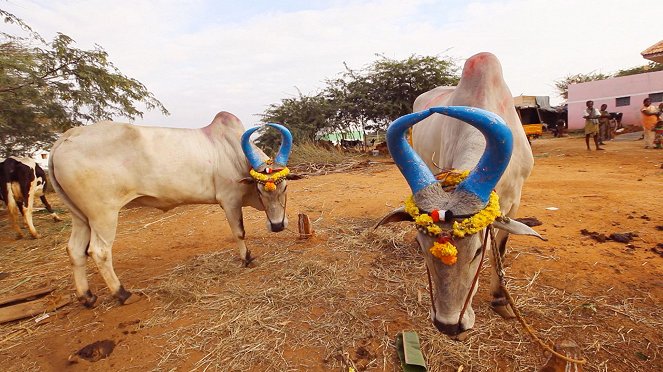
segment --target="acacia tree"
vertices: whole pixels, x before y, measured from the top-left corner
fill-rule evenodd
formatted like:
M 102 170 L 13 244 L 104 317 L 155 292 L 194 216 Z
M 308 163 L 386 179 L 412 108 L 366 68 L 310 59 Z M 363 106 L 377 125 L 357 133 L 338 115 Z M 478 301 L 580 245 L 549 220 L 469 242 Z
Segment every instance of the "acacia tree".
M 554 82 L 555 87 L 560 97 L 564 98 L 565 100 L 568 99 L 568 85 L 576 83 L 582 83 L 592 81 L 608 79 L 611 76 L 600 73 L 593 73 L 585 74 L 579 73 L 574 75 L 569 75 L 562 79 Z
M 343 131 L 349 132 L 357 128 L 364 129 L 384 129 L 392 120 L 411 112 L 412 105 L 417 96 L 437 86 L 445 85 L 450 86 L 455 85 L 459 82 L 458 68 L 452 59 L 433 56 L 412 56 L 403 60 L 394 60 L 383 56 L 363 69 L 355 70 L 345 66 L 345 70 L 337 78 L 326 80 L 326 86 L 322 92 L 310 97 L 300 94 L 298 98 L 282 100 L 279 104 L 271 105 L 262 116 L 262 122 L 277 122 L 286 123 L 296 140 L 300 138 L 314 139 L 324 132 Z M 260 140 L 263 145 L 271 146 L 272 137 L 265 136 Z
M 640 66 L 625 69 L 621 69 L 615 73 L 615 77 L 634 75 L 644 73 L 659 71 L 663 71 L 663 63 L 649 62 L 648 64 Z
M 169 114 L 165 108 L 142 83 L 121 73 L 108 59 L 108 54 L 98 45 L 91 50 L 84 50 L 74 47 L 74 40 L 65 34 L 59 34 L 49 43 L 19 18 L 1 9 L 0 14 L 6 24 L 14 24 L 22 34 L 0 33 L 0 156 L 26 155 L 39 147 L 48 148 L 58 134 L 70 128 L 94 121 L 122 117 L 132 120 L 143 115 L 142 109 L 157 109 L 165 114 Z

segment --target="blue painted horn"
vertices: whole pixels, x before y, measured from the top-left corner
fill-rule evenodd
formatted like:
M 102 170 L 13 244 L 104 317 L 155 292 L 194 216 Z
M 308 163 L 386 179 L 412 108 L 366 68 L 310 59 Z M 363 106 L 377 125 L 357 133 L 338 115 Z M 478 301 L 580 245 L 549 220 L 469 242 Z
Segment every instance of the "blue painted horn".
M 499 116 L 482 109 L 462 106 L 442 106 L 403 116 L 391 123 L 387 131 L 387 143 L 391 154 L 414 194 L 437 181 L 432 173 L 421 159 L 408 144 L 405 137 L 406 130 L 418 122 L 435 113 L 446 115 L 463 121 L 477 128 L 484 136 L 486 140 L 486 147 L 477 165 L 463 181 L 457 186 L 456 191 L 461 190 L 475 194 L 482 202 L 487 203 L 491 191 L 492 191 L 504 172 L 510 160 L 513 148 L 513 140 L 511 130 Z
M 292 149 L 292 136 L 289 130 L 283 125 L 272 123 L 265 124 L 276 129 L 281 133 L 281 144 L 278 152 L 274 160 L 273 168 L 285 168 Z M 264 126 L 257 126 L 246 130 L 242 136 L 241 141 L 242 150 L 254 170 L 258 171 L 262 171 L 268 166 L 255 151 L 250 142 L 251 135 L 257 130 L 261 129 Z

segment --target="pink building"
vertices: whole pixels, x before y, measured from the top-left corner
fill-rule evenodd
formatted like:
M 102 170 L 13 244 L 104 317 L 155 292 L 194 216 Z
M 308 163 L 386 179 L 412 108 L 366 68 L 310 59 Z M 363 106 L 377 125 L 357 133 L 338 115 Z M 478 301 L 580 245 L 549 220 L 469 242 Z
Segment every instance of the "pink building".
M 584 127 L 583 111 L 586 107 L 586 101 L 590 100 L 594 101 L 594 107 L 599 109 L 602 104 L 607 104 L 609 112 L 623 112 L 622 125 L 640 125 L 640 109 L 645 98 L 649 97 L 654 105 L 658 106 L 663 100 L 663 71 L 652 72 L 569 85 L 568 90 L 568 129 L 579 129 Z

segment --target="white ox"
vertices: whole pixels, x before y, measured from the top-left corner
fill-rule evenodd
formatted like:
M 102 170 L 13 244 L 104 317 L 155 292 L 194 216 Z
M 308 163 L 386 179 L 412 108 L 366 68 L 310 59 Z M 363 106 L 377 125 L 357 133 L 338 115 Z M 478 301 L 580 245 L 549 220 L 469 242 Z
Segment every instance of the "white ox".
M 465 63 L 458 87 L 438 87 L 419 96 L 414 103 L 414 113 L 399 119 L 390 126 L 388 134 L 389 150 L 411 187 L 416 205 L 423 211 L 450 211 L 454 214 L 470 216 L 483 209 L 493 187 L 499 196 L 499 207 L 503 216 L 514 217 L 519 207 L 523 184 L 533 168 L 533 156 L 515 109 L 511 93 L 503 79 L 501 66 L 497 58 L 489 53 L 480 53 L 469 58 Z M 423 251 L 435 290 L 431 289 L 432 303 L 431 319 L 439 331 L 453 335 L 468 329 L 474 325 L 475 317 L 471 302 L 476 290 L 475 275 L 480 268 L 478 257 L 482 254 L 483 231 L 454 241 L 457 251 L 457 263 L 447 266 L 429 252 L 436 239 L 420 231 L 417 240 Z M 531 229 L 516 221 L 505 219 L 492 224 L 501 230 L 495 239 L 503 256 L 509 232 L 539 236 Z M 443 169 L 472 170 L 469 176 L 452 192 L 443 191 L 433 174 Z M 509 317 L 513 315 L 499 285 L 497 275 L 493 272 L 491 282 L 492 306 L 501 316 Z M 402 220 L 413 220 L 402 208 L 386 216 L 379 224 Z M 413 128 L 412 140 L 415 153 L 405 141 L 404 132 L 418 122 Z M 452 221 L 457 219 L 437 223 L 444 231 L 450 231 Z M 487 111 L 482 113 L 471 108 L 479 108 Z M 467 106 L 462 108 L 441 106 Z
M 53 186 L 72 213 L 72 231 L 67 250 L 72 264 L 77 295 L 84 305 L 91 307 L 96 300 L 89 287 L 86 275 L 86 255 L 92 256 L 106 284 L 120 303 L 125 304 L 131 295 L 121 284 L 113 269 L 111 248 L 115 238 L 119 210 L 131 201 L 166 211 L 183 204 L 218 204 L 224 209 L 230 227 L 239 247 L 241 259 L 248 265 L 252 258 L 244 242 L 245 233 L 243 223 L 242 206 L 250 206 L 266 212 L 268 229 L 276 233 L 287 227 L 286 206 L 286 179 L 298 179 L 296 175 L 288 174 L 286 166 L 292 142 L 291 135 L 286 128 L 277 124 L 267 124 L 281 131 L 282 143 L 273 165 L 268 165 L 267 155 L 249 143 L 249 137 L 258 127 L 253 128 L 245 132 L 240 120 L 230 113 L 220 112 L 207 127 L 196 129 L 146 127 L 108 122 L 70 129 L 54 144 L 49 161 L 50 174 Z M 266 188 L 264 180 L 280 169 L 279 177 Z M 251 168 L 263 175 L 260 180 L 249 175 Z

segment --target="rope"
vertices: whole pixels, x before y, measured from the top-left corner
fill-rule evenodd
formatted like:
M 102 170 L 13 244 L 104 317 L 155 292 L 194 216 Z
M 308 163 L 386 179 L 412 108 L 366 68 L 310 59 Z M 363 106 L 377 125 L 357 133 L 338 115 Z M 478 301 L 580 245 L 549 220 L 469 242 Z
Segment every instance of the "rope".
M 489 228 L 492 242 L 491 246 L 495 263 L 495 269 L 499 279 L 500 287 L 506 297 L 508 302 L 511 306 L 514 313 L 519 322 L 533 339 L 543 348 L 560 359 L 573 363 L 582 365 L 587 363 L 587 359 L 576 359 L 568 357 L 556 351 L 546 343 L 538 337 L 533 329 L 526 321 L 516 306 L 515 302 L 505 284 L 501 258 L 496 242 L 492 225 Z

